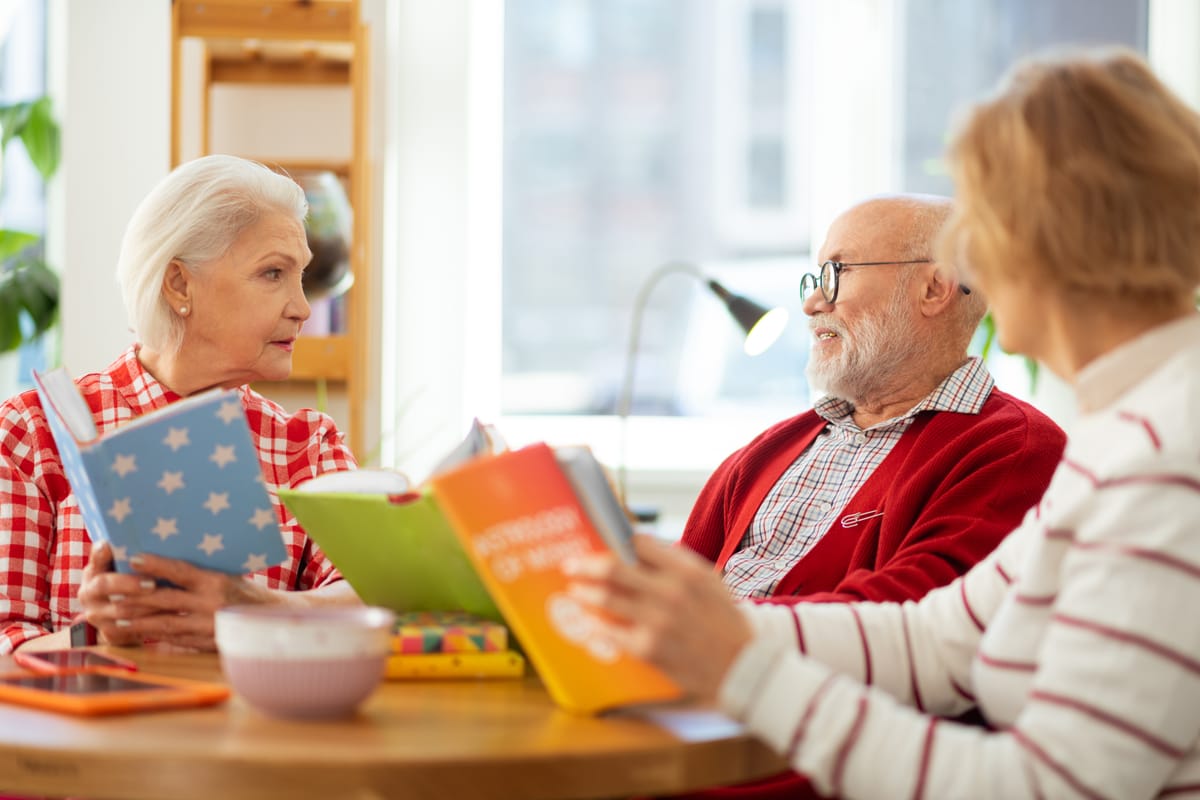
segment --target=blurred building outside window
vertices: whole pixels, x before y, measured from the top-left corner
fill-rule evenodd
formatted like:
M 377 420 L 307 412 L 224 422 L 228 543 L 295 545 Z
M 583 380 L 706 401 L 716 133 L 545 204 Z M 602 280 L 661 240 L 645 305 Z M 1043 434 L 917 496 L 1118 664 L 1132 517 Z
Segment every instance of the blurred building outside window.
M 587 441 L 610 463 L 616 458 L 614 405 L 619 391 L 633 299 L 645 277 L 666 261 L 692 261 L 734 290 L 793 312 L 786 338 L 758 359 L 741 354 L 739 333 L 718 303 L 686 275 L 666 279 L 655 289 L 644 321 L 630 429 L 629 466 L 634 470 L 711 472 L 720 459 L 771 423 L 811 406 L 804 375 L 809 341 L 798 289 L 800 275 L 811 268 L 829 222 L 847 206 L 871 194 L 899 191 L 953 193 L 941 158 L 956 108 L 980 96 L 1019 56 L 1058 44 L 1122 43 L 1146 52 L 1148 19 L 1147 0 L 842 0 L 836 3 L 754 0 L 506 0 L 503 29 L 502 271 L 499 424 L 514 440 Z M 1020 360 L 998 356 L 992 365 L 1003 388 L 1028 398 L 1030 387 Z

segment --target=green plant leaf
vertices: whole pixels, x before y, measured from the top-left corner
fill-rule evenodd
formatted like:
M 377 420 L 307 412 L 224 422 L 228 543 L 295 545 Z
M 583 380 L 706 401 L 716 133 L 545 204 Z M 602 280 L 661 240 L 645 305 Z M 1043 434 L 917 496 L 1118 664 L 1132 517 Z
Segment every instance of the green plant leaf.
M 984 333 L 984 340 L 980 352 L 980 359 L 986 361 L 994 345 L 996 345 L 997 331 L 995 320 L 990 309 L 980 321 L 979 327 Z M 1023 356 L 1024 365 L 1029 379 L 1029 389 L 1031 393 L 1037 390 L 1040 364 L 1034 359 Z
M 34 104 L 27 101 L 8 104 L 0 104 L 0 150 L 6 147 L 11 140 L 20 134 L 27 124 Z
M 42 260 L 39 235 L 16 230 L 0 229 L 0 352 L 8 352 L 41 335 L 54 326 L 58 318 L 60 283 L 58 276 Z M 44 180 L 48 179 L 58 170 L 60 155 L 60 130 L 53 115 L 49 98 L 42 97 L 34 101 L 0 104 L 0 165 L 6 154 L 5 148 L 15 138 L 20 138 L 29 158 Z
M 33 324 L 33 336 L 38 336 L 50 329 L 56 321 L 59 304 L 59 282 L 57 276 L 40 260 L 31 260 L 18 269 L 14 276 L 15 292 L 23 311 L 27 314 Z
M 0 352 L 8 352 L 14 350 L 22 344 L 23 338 L 20 327 L 20 319 L 21 309 L 15 292 L 5 291 L 9 280 L 0 281 Z
M 8 229 L 0 229 L 0 262 L 8 261 L 29 247 L 40 241 L 40 236 L 26 232 Z
M 995 340 L 996 334 L 996 324 L 989 310 L 982 319 L 979 326 L 984 330 L 985 338 L 981 348 L 981 359 L 986 362 Z
M 1036 391 L 1038 383 L 1040 371 L 1040 363 L 1034 359 L 1025 356 L 1024 361 L 1029 380 L 1030 389 L 1031 393 Z
M 20 130 L 19 134 L 31 161 L 38 170 L 44 180 L 48 180 L 57 170 L 60 157 L 60 133 L 59 128 L 53 117 L 49 97 L 43 97 L 33 103 L 25 123 Z

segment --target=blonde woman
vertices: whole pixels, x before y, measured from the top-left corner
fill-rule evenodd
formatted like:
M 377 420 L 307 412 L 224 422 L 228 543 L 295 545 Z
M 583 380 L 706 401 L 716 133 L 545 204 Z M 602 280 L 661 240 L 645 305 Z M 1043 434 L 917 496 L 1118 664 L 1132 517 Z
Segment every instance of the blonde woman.
M 712 696 L 825 792 L 848 797 L 1200 797 L 1200 494 L 1200 317 L 1194 305 L 1200 281 L 1200 118 L 1164 87 L 1138 56 L 1122 49 L 1035 58 L 1017 66 L 991 97 L 974 106 L 956 134 L 950 152 L 958 205 L 941 243 L 942 258 L 963 265 L 966 280 L 989 298 L 1005 349 L 1031 355 L 1073 384 L 1081 415 L 1046 495 L 992 555 L 954 583 L 915 603 L 735 607 L 707 563 L 682 550 L 639 541 L 640 564 L 632 568 L 602 559 L 568 565 L 579 577 L 576 591 L 621 619 L 612 635 L 698 694 Z M 984 714 L 988 730 L 939 721 L 974 707 Z

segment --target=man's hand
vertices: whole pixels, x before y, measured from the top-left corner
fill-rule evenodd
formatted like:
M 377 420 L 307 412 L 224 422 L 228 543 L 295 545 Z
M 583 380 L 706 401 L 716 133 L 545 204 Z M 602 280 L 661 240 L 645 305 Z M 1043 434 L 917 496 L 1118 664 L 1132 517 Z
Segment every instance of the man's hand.
M 581 559 L 565 565 L 564 570 L 575 579 L 570 591 L 576 598 L 607 613 L 614 621 L 607 623 L 614 642 L 627 651 L 659 667 L 685 689 L 707 699 L 715 696 L 725 675 L 740 651 L 753 638 L 752 628 L 713 571 L 712 564 L 685 548 L 669 546 L 643 534 L 633 538 L 639 562 L 633 566 L 608 555 Z

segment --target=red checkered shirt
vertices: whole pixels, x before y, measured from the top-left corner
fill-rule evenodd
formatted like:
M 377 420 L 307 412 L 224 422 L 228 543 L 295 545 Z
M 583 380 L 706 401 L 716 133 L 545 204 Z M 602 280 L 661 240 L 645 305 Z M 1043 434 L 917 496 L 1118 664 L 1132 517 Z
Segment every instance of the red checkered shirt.
M 65 475 L 36 391 L 29 390 L 0 405 L 0 654 L 10 652 L 23 641 L 67 626 L 80 610 L 77 593 L 92 544 Z M 324 586 L 342 578 L 332 564 L 308 537 L 278 499 L 277 488 L 296 486 L 322 473 L 353 468 L 356 462 L 331 418 L 308 408 L 292 415 L 244 385 L 240 392 L 253 439 L 258 448 L 261 467 L 280 522 L 287 556 L 283 563 L 250 575 L 251 580 L 274 589 L 303 590 Z M 181 399 L 162 385 L 139 363 L 134 345 L 103 372 L 87 374 L 76 381 L 92 411 L 98 431 L 102 434 L 133 418 Z

